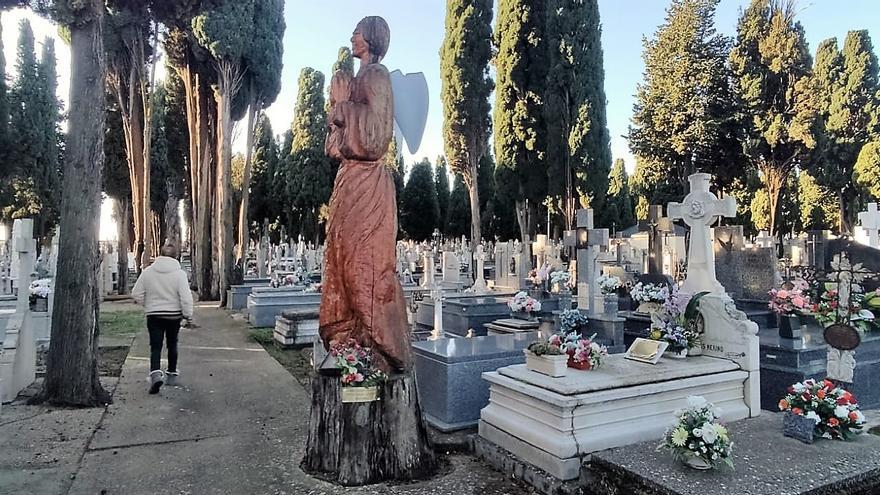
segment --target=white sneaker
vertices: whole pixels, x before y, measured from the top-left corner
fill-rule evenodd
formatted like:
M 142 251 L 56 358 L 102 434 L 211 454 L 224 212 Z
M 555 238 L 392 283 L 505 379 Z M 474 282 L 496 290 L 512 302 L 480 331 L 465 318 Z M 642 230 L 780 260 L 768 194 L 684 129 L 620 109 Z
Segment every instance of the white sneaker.
M 153 370 L 149 376 L 151 385 L 149 391 L 150 394 L 158 394 L 159 390 L 163 384 L 165 379 L 164 373 L 160 370 Z
M 165 381 L 168 386 L 175 386 L 180 373 L 179 371 L 175 372 L 169 372 L 165 372 L 166 377 Z

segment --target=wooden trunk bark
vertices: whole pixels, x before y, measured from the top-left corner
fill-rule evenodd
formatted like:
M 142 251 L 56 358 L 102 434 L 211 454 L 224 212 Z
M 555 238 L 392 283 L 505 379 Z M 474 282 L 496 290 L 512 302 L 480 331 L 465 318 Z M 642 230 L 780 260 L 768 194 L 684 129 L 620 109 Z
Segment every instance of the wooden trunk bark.
M 411 372 L 391 377 L 379 390 L 379 400 L 365 403 L 343 403 L 341 398 L 342 388 L 339 376 L 313 375 L 310 423 L 306 454 L 301 464 L 303 470 L 328 478 L 345 486 L 357 486 L 387 481 L 408 481 L 430 476 L 436 471 L 437 461 L 428 439 L 419 404 L 415 378 Z
M 110 395 L 101 387 L 97 367 L 99 327 L 98 322 L 99 304 L 98 273 L 100 265 L 98 243 L 100 216 L 103 150 L 104 106 L 94 104 L 105 100 L 105 73 L 102 36 L 103 1 L 93 0 L 89 2 L 94 17 L 90 21 L 88 11 L 79 23 L 71 27 L 71 74 L 70 107 L 61 207 L 61 229 L 51 340 L 43 389 L 37 400 L 47 400 L 52 404 L 76 406 L 97 406 L 110 402 Z
M 115 219 L 117 223 L 117 251 L 118 287 L 118 295 L 127 294 L 128 290 L 128 274 L 129 270 L 128 261 L 128 254 L 130 250 L 130 235 L 129 237 L 131 218 L 131 203 L 127 200 L 114 199 Z

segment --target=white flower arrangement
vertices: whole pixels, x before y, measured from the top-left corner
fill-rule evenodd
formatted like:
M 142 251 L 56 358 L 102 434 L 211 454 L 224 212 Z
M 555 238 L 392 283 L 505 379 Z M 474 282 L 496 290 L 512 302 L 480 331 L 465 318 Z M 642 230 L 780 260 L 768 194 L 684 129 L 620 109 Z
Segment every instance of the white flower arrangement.
M 669 295 L 669 289 L 664 285 L 645 283 L 639 282 L 631 289 L 630 294 L 633 300 L 642 303 L 654 302 L 661 303 L 665 302 Z
M 558 284 L 561 288 L 568 287 L 571 279 L 570 275 L 567 271 L 559 270 L 551 273 L 550 278 L 550 282 L 555 285 Z
M 528 313 L 541 311 L 541 302 L 531 297 L 525 291 L 519 291 L 508 303 L 509 309 L 514 312 L 524 312 Z
M 597 282 L 599 286 L 602 293 L 608 295 L 613 294 L 622 287 L 621 279 L 615 276 L 603 275 L 597 278 Z
M 37 298 L 48 298 L 52 291 L 51 284 L 51 279 L 39 279 L 32 282 L 29 286 L 29 292 L 30 296 Z
M 687 461 L 695 458 L 702 461 L 708 467 L 716 468 L 722 463 L 732 468 L 733 464 L 730 458 L 733 444 L 730 440 L 728 430 L 719 422 L 720 410 L 700 396 L 689 396 L 687 409 L 676 411 L 677 423 L 666 431 L 663 443 L 658 446 L 658 450 L 663 449 L 668 449 L 676 460 Z

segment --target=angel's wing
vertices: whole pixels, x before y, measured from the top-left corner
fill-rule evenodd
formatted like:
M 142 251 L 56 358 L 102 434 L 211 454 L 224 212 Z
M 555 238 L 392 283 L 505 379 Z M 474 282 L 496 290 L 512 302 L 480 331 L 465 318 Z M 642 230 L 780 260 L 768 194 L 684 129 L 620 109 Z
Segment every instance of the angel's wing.
M 424 134 L 428 112 L 429 97 L 427 81 L 423 73 L 417 73 L 403 74 L 399 69 L 390 73 L 394 106 L 394 120 L 404 139 L 411 154 L 415 153 L 418 149 Z

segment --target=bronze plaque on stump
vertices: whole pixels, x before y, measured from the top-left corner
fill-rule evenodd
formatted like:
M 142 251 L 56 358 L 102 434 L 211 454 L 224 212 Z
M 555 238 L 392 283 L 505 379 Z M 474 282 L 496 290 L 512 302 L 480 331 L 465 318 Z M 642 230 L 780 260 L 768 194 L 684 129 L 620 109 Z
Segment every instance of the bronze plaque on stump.
M 824 337 L 826 342 L 833 348 L 845 351 L 850 351 L 855 349 L 861 344 L 861 337 L 859 331 L 848 325 L 835 324 L 828 327 L 824 330 Z

